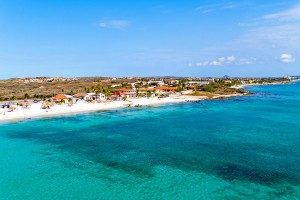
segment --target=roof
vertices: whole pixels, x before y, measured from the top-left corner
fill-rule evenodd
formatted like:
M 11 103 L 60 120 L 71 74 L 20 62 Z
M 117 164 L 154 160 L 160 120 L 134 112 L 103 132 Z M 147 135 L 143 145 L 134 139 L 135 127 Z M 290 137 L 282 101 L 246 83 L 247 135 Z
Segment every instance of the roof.
M 78 98 L 86 96 L 86 93 L 78 93 L 73 96 L 76 98 Z
M 139 91 L 155 91 L 157 89 L 155 88 L 140 88 Z
M 169 87 L 165 86 L 161 86 L 157 88 L 160 90 L 172 90 L 174 91 L 178 88 L 176 87 Z
M 56 94 L 54 98 L 53 96 L 53 100 L 60 100 L 67 99 L 67 97 L 63 94 L 57 94 L 57 96 Z

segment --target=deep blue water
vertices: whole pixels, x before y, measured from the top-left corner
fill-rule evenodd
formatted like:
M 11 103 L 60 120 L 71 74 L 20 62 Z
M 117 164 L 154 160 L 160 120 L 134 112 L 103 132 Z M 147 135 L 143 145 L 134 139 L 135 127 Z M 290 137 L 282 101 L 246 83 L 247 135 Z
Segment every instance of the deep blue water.
M 246 88 L 256 95 L 234 98 L 222 101 L 203 101 L 199 103 L 186 103 L 140 108 L 130 108 L 100 112 L 19 122 L 4 123 L 0 124 L 0 199 L 235 199 L 300 199 L 300 82 L 295 84 L 268 86 L 257 86 Z

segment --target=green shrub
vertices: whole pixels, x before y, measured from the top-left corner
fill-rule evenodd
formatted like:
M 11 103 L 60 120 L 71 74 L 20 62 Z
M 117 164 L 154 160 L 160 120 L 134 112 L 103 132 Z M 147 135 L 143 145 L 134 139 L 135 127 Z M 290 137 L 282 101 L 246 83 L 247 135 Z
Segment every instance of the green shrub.
M 203 86 L 201 89 L 202 91 L 211 92 L 215 92 L 216 90 L 213 86 L 209 85 L 205 85 L 207 86 Z

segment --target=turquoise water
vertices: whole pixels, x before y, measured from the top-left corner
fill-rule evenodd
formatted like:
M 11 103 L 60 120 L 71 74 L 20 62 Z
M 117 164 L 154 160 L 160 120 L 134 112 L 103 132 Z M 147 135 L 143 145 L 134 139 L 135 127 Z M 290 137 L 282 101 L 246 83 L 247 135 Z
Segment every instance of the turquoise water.
M 69 116 L 0 124 L 0 199 L 18 200 L 29 199 L 76 199 L 80 200 L 113 199 L 252 199 L 300 199 L 300 83 L 288 85 L 264 86 L 247 88 L 257 94 L 251 96 L 234 98 L 223 101 L 205 101 L 198 103 L 188 103 L 140 108 L 130 108 Z

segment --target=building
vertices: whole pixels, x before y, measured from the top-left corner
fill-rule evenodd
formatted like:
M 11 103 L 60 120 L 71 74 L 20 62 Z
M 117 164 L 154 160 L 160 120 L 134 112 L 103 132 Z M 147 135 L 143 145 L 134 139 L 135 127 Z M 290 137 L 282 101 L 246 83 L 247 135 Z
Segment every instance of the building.
M 198 81 L 189 81 L 187 84 L 187 86 L 202 85 L 208 85 L 211 83 L 207 80 L 202 80 Z
M 151 80 L 147 83 L 149 84 L 154 83 L 160 86 L 164 85 L 164 81 L 160 80 Z
M 62 100 L 66 103 L 68 100 L 68 98 L 63 94 L 59 94 L 55 95 L 52 99 L 53 99 L 53 101 L 57 102 L 61 102 Z
M 137 96 L 137 91 L 135 89 L 131 88 L 120 88 L 118 89 L 114 89 L 114 96 L 117 97 L 117 100 L 120 100 L 125 97 L 128 98 L 133 98 Z
M 106 98 L 105 94 L 101 93 L 100 94 L 92 93 L 88 93 L 82 98 L 86 101 L 92 102 L 95 101 L 105 101 L 106 99 Z
M 140 88 L 137 90 L 139 91 L 137 92 L 143 96 L 149 96 L 147 95 L 151 94 L 151 96 L 155 96 L 157 93 L 157 89 L 155 88 Z

